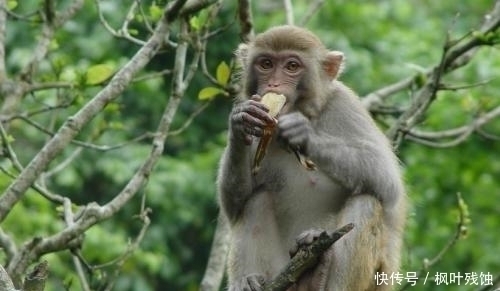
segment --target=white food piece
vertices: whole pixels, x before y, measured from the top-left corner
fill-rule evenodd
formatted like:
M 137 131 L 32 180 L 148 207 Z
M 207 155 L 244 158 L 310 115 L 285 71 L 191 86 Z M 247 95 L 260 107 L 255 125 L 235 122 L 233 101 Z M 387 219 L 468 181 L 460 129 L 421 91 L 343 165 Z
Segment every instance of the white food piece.
M 269 92 L 262 97 L 261 102 L 262 103 L 266 105 L 269 109 L 269 113 L 272 117 L 276 117 L 279 113 L 286 102 L 286 98 L 284 95 L 271 92 Z

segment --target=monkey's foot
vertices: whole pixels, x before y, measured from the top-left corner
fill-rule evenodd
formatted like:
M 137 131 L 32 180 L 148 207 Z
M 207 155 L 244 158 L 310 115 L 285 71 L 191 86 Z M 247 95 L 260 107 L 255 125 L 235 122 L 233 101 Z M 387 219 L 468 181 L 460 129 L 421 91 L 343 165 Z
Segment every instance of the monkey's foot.
M 295 255 L 301 247 L 309 245 L 319 238 L 320 235 L 326 231 L 322 229 L 310 229 L 301 233 L 296 239 L 295 245 L 289 250 L 289 254 L 291 258 L 295 256 Z
M 251 274 L 247 276 L 246 276 L 235 282 L 234 282 L 229 286 L 228 291 L 262 291 L 264 287 L 265 281 L 265 277 L 259 274 Z

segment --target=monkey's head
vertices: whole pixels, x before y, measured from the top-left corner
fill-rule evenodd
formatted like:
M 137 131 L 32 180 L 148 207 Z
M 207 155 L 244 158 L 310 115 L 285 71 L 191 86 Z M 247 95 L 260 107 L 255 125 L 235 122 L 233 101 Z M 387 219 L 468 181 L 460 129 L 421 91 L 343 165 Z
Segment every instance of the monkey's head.
M 257 35 L 254 39 L 247 44 L 241 44 L 236 53 L 243 70 L 242 74 L 247 98 L 255 94 L 262 95 L 268 92 L 273 92 L 285 95 L 288 100 L 284 110 L 299 109 L 308 117 L 316 116 L 326 103 L 327 93 L 332 83 L 336 79 L 343 67 L 343 53 L 336 51 L 328 51 L 318 37 L 306 29 L 287 25 L 272 28 L 265 32 Z

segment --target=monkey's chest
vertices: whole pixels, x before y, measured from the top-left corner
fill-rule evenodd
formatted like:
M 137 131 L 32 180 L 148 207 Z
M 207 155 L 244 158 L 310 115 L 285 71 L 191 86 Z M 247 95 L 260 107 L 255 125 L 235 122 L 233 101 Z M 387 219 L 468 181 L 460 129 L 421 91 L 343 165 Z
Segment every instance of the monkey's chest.
M 329 177 L 319 169 L 313 170 L 309 170 L 301 164 L 293 153 L 282 148 L 277 143 L 273 143 L 270 147 L 262 162 L 262 165 L 255 177 L 256 190 L 258 191 L 257 195 L 268 195 L 273 204 L 275 215 L 278 221 L 287 220 L 292 217 L 302 217 L 301 222 L 305 223 L 304 227 L 312 227 L 315 225 L 307 225 L 311 221 L 318 221 L 318 218 L 322 218 L 339 210 L 345 199 L 346 195 L 346 191 Z

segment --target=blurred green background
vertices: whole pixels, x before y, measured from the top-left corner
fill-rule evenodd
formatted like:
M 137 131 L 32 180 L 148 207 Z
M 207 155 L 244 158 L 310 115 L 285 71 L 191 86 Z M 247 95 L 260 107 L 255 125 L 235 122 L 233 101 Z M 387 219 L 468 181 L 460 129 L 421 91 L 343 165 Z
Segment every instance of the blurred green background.
M 214 183 L 218 160 L 225 143 L 227 120 L 232 100 L 226 97 L 216 97 L 182 134 L 169 137 L 164 154 L 145 188 L 147 206 L 152 209 L 151 225 L 140 248 L 123 266 L 114 290 L 197 290 L 206 264 L 217 215 Z M 456 194 L 460 192 L 467 205 L 471 221 L 466 234 L 429 270 L 431 278 L 437 272 L 457 273 L 488 272 L 494 275 L 500 274 L 499 248 L 500 244 L 500 143 L 474 135 L 460 145 L 449 148 L 433 148 L 404 141 L 398 154 L 404 166 L 409 196 L 412 203 L 406 235 L 403 271 L 418 271 L 427 259 L 434 257 L 455 234 L 459 213 Z M 327 2 L 305 26 L 320 36 L 328 47 L 346 52 L 347 68 L 341 79 L 362 96 L 438 63 L 447 34 L 456 39 L 479 25 L 485 12 L 492 8 L 492 0 L 469 1 L 383 0 L 375 1 L 337 0 Z M 40 66 L 40 78 L 73 79 L 93 65 L 105 64 L 113 69 L 120 68 L 139 47 L 121 39 L 113 38 L 99 23 L 94 1 L 86 1 L 84 9 L 57 34 L 48 57 Z M 150 144 L 146 141 L 106 152 L 85 149 L 73 164 L 53 177 L 48 186 L 80 203 L 108 201 L 122 188 L 150 150 Z M 500 105 L 500 54 L 497 48 L 483 48 L 470 64 L 445 78 L 447 83 L 461 85 L 491 80 L 488 84 L 464 90 L 440 92 L 421 125 L 425 130 L 441 130 L 466 124 L 479 114 Z M 169 96 L 169 76 L 133 84 L 81 133 L 81 137 L 99 136 L 94 142 L 100 144 L 116 144 L 154 130 Z M 91 264 L 102 264 L 118 256 L 126 249 L 129 238 L 138 234 L 141 224 L 134 216 L 139 212 L 139 196 L 115 217 L 90 229 L 86 234 L 82 252 Z M 34 192 L 30 192 L 2 225 L 5 231 L 15 234 L 18 244 L 35 234 L 46 235 L 59 229 L 62 223 L 54 206 Z M 213 73 L 220 62 L 230 62 L 239 40 L 234 1 L 226 1 L 215 27 L 234 22 L 228 29 L 209 42 L 207 62 Z M 15 75 L 32 54 L 33 43 L 40 31 L 36 23 L 10 21 L 6 42 L 8 69 Z M 48 138 L 22 120 L 15 120 L 9 126 L 20 161 L 26 165 Z M 51 276 L 47 290 L 80 289 L 72 268 L 69 251 L 45 256 L 51 267 Z M 257 32 L 286 21 L 281 1 L 254 1 L 254 19 Z M 200 72 L 189 89 L 174 122 L 173 129 L 179 128 L 203 102 L 197 99 L 199 90 L 211 84 Z M 35 121 L 46 124 L 50 119 L 56 129 L 67 116 L 95 94 L 99 88 L 90 88 L 71 93 L 80 95 L 76 102 L 54 114 L 34 116 Z M 120 24 L 131 1 L 100 1 L 105 15 L 112 24 Z M 50 90 L 28 97 L 22 102 L 23 110 L 36 109 L 41 104 L 53 104 L 58 97 Z M 480 287 L 454 283 L 446 286 L 419 283 L 408 290 L 474 290 Z M 157 71 L 172 66 L 173 53 L 168 51 L 154 58 L 145 71 Z M 34 12 L 40 0 L 22 0 L 13 12 L 20 14 Z M 95 288 L 114 271 L 105 269 L 92 275 L 92 283 Z M 300 20 L 311 1 L 294 1 L 295 17 Z M 495 120 L 487 127 L 490 132 L 500 134 L 500 120 Z M 0 191 L 12 182 L 9 177 L 0 172 Z M 395 103 L 408 98 L 408 91 L 390 99 Z M 71 145 L 59 162 L 76 149 Z M 137 35 L 144 33 L 137 19 Z M 57 1 L 62 8 L 70 2 Z M 142 1 L 146 8 L 151 1 Z

